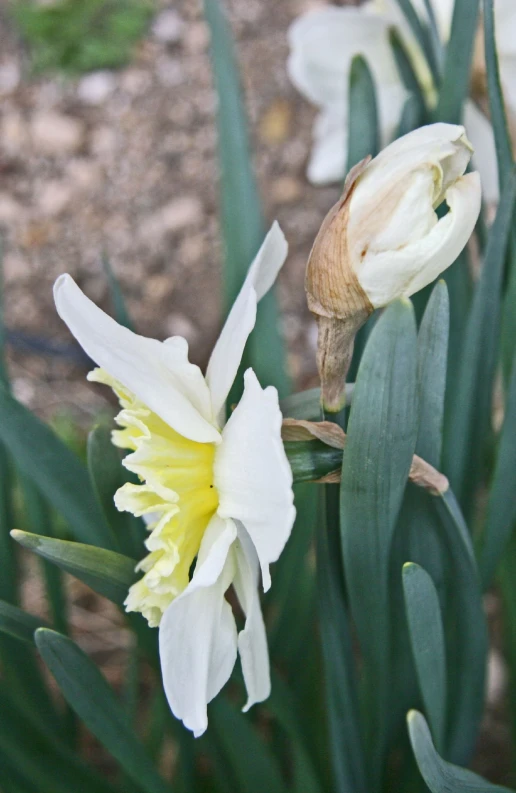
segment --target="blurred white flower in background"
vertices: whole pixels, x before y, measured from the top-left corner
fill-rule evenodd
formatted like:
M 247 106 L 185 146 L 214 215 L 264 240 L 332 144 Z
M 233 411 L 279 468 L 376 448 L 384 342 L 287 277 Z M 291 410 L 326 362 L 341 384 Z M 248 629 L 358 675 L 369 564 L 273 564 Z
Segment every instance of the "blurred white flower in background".
M 164 687 L 172 711 L 197 737 L 207 728 L 207 705 L 228 681 L 239 651 L 248 698 L 245 710 L 271 693 L 267 644 L 258 591 L 260 572 L 265 591 L 270 587 L 269 564 L 277 560 L 289 536 L 295 516 L 291 472 L 281 439 L 281 416 L 275 387 L 262 389 L 252 369 L 246 370 L 244 394 L 226 424 L 225 403 L 238 370 L 246 341 L 255 323 L 258 300 L 271 288 L 287 254 L 287 242 L 276 222 L 259 250 L 215 346 L 204 378 L 199 368 L 188 361 L 188 342 L 177 335 L 163 342 L 139 336 L 114 321 L 86 297 L 68 274 L 58 278 L 54 290 L 57 311 L 88 355 L 102 368 L 93 371 L 89 379 L 112 386 L 123 407 L 116 420 L 121 428 L 113 433 L 113 443 L 132 452 L 123 459 L 125 467 L 139 476 L 140 484 L 126 484 L 115 493 L 116 507 L 145 518 L 150 534 L 146 542 L 148 553 L 137 567 L 145 575 L 131 587 L 126 603 L 127 611 L 141 611 L 153 627 L 159 625 L 160 655 Z M 234 617 L 225 595 L 231 584 L 247 620 L 238 634 Z
M 380 140 L 382 148 L 394 138 L 404 104 L 408 94 L 401 80 L 388 37 L 389 29 L 395 26 L 402 37 L 430 107 L 435 103 L 436 93 L 428 66 L 417 42 L 396 0 L 370 0 L 360 7 L 337 7 L 331 5 L 307 12 L 294 22 L 289 31 L 290 56 L 288 62 L 288 73 L 296 88 L 320 109 L 313 131 L 313 146 L 307 170 L 308 179 L 315 184 L 325 184 L 342 180 L 347 170 L 347 157 L 349 74 L 353 57 L 360 54 L 365 57 L 374 78 L 377 94 Z M 498 200 L 498 182 L 493 132 L 489 120 L 472 100 L 467 101 L 464 112 L 464 125 L 475 150 L 474 163 L 480 172 L 484 197 L 489 204 Z M 509 112 L 516 114 L 516 2 L 512 0 L 495 0 L 497 42 L 502 82 Z M 454 0 L 432 0 L 441 37 L 445 43 L 450 34 Z M 413 0 L 414 9 L 427 22 L 424 0 Z

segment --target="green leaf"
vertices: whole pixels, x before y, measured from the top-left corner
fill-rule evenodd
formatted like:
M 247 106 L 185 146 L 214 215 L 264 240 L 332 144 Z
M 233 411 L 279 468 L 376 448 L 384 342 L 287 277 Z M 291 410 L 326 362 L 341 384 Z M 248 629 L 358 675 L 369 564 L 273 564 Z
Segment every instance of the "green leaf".
M 423 568 L 416 564 L 408 562 L 403 567 L 403 584 L 406 610 L 413 655 L 421 693 L 436 744 L 442 752 L 445 744 L 446 710 L 447 697 L 446 688 L 446 658 L 444 634 L 438 595 L 431 578 Z
M 460 371 L 452 405 L 445 450 L 445 470 L 460 501 L 464 503 L 467 495 L 473 492 L 480 479 L 487 433 L 489 429 L 494 378 L 497 361 L 497 348 L 500 335 L 500 321 L 503 268 L 516 195 L 516 170 L 513 168 L 501 198 L 495 221 L 490 233 L 480 279 L 476 288 L 468 320 L 459 366 Z
M 322 793 L 323 788 L 317 776 L 313 761 L 308 750 L 302 727 L 304 713 L 300 711 L 298 702 L 282 678 L 272 670 L 272 688 L 271 695 L 267 702 L 267 707 L 276 718 L 280 726 L 284 729 L 290 740 L 293 770 L 293 783 L 292 787 L 295 793 Z
M 294 490 L 296 513 L 296 519 L 289 542 L 275 566 L 274 577 L 274 585 L 265 598 L 266 608 L 272 612 L 268 629 L 269 644 L 271 657 L 283 664 L 294 665 L 303 649 L 303 643 L 308 632 L 312 631 L 314 622 L 315 578 L 313 566 L 308 557 L 314 535 L 318 513 L 318 489 L 310 485 L 295 485 Z
M 319 602 L 319 617 L 325 674 L 326 709 L 329 726 L 330 747 L 336 793 L 360 793 L 368 788 L 357 693 L 358 692 L 350 620 L 346 599 L 338 532 L 339 491 L 337 485 L 327 485 L 324 490 L 324 509 L 319 524 L 316 537 L 318 598 Z
M 440 518 L 450 563 L 448 576 L 450 594 L 444 621 L 447 638 L 448 674 L 448 709 L 447 758 L 462 765 L 468 763 L 474 749 L 484 708 L 485 673 L 488 647 L 487 627 L 483 607 L 480 581 L 469 531 L 452 490 L 448 489 L 442 496 L 431 498 Z
M 348 150 L 347 171 L 370 154 L 373 158 L 378 153 L 380 146 L 376 91 L 374 81 L 369 67 L 363 55 L 355 55 L 352 60 L 349 77 L 349 89 L 348 112 L 349 123 L 348 130 Z
M 420 125 L 428 121 L 428 112 L 424 93 L 418 78 L 414 70 L 410 56 L 406 48 L 404 40 L 397 29 L 394 27 L 389 30 L 389 38 L 401 79 L 410 96 L 409 100 L 412 104 L 415 102 L 418 109 L 418 117 L 420 121 Z
M 396 137 L 401 137 L 409 133 L 422 125 L 421 112 L 416 96 L 410 95 L 406 100 L 404 104 L 400 120 L 398 126 Z
M 61 737 L 54 736 L 48 728 L 48 721 L 36 719 L 30 709 L 26 698 L 15 697 L 9 688 L 4 685 L 0 687 L 0 709 L 2 713 L 0 724 L 0 750 L 2 754 L 2 765 L 5 757 L 13 762 L 26 782 L 36 782 L 38 793 L 65 793 L 82 790 L 94 793 L 113 793 L 115 789 L 92 769 L 79 759 L 75 751 L 67 747 Z
M 95 665 L 72 640 L 48 629 L 41 628 L 36 633 L 35 638 L 37 647 L 45 663 L 51 672 L 65 698 L 87 727 L 114 757 L 133 781 L 139 785 L 146 793 L 170 793 L 170 788 L 158 774 L 153 764 L 128 723 L 126 713 L 114 695 L 113 691 Z
M 439 64 L 436 58 L 429 29 L 423 22 L 418 14 L 415 10 L 411 0 L 397 0 L 398 4 L 420 47 L 432 74 L 434 82 L 438 84 L 440 79 Z
M 509 669 L 509 689 L 507 699 L 507 704 L 509 712 L 513 746 L 516 744 L 516 578 L 514 574 L 516 567 L 516 533 L 513 532 L 507 545 L 500 564 L 498 581 L 500 588 L 503 606 L 503 640 L 505 655 Z
M 107 279 L 114 311 L 114 316 L 117 322 L 135 332 L 135 328 L 127 309 L 122 291 L 113 270 L 108 256 L 104 253 L 102 260 L 103 268 Z
M 102 425 L 98 425 L 89 433 L 87 447 L 87 463 L 93 489 L 95 493 L 98 503 L 113 534 L 117 549 L 128 556 L 138 558 L 142 555 L 145 536 L 145 529 L 142 521 L 127 513 L 119 512 L 114 503 L 114 496 L 117 490 L 128 481 L 128 472 L 122 467 L 122 461 L 119 451 L 112 443 L 110 430 Z
M 414 710 L 407 715 L 407 721 L 412 748 L 421 774 L 431 793 L 512 793 L 506 788 L 491 784 L 479 776 L 470 771 L 447 762 L 442 759 L 435 750 L 427 723 L 421 713 Z
M 280 409 L 284 417 L 316 421 L 320 420 L 321 416 L 320 388 L 314 388 L 290 395 L 280 401 Z M 346 389 L 346 399 L 348 399 L 348 386 Z
M 478 22 L 480 0 L 455 0 L 450 37 L 447 45 L 442 82 L 440 87 L 438 105 L 435 111 L 435 120 L 456 124 L 461 124 L 463 105 L 469 94 L 471 67 L 474 43 Z
M 0 443 L 0 597 L 11 602 L 18 602 L 18 565 L 15 552 L 15 548 L 10 540 L 10 532 L 14 525 L 13 505 L 12 501 L 14 490 L 14 479 L 11 461 L 4 445 Z
M 34 633 L 39 627 L 45 626 L 45 621 L 29 614 L 17 607 L 4 601 L 0 601 L 0 631 L 20 640 L 33 645 Z
M 42 568 L 45 581 L 46 594 L 49 604 L 52 617 L 53 627 L 63 633 L 68 633 L 67 604 L 66 594 L 64 589 L 61 571 L 46 561 L 42 561 Z M 48 506 L 32 482 L 26 478 L 22 477 L 22 490 L 24 498 L 24 504 L 28 522 L 33 533 L 45 536 L 52 535 L 54 531 L 53 523 Z
M 253 171 L 247 132 L 246 116 L 242 100 L 234 49 L 230 28 L 218 0 L 204 0 L 204 9 L 211 36 L 211 58 L 218 103 L 217 117 L 221 179 L 220 185 L 223 239 L 225 251 L 223 278 L 226 314 L 230 309 L 244 281 L 248 269 L 264 237 L 264 226 L 261 204 Z M 275 295 L 273 290 L 260 301 L 255 329 L 250 338 L 243 364 L 254 368 L 260 382 L 275 385 L 281 397 L 288 393 L 289 387 L 283 339 L 280 334 L 278 312 Z M 238 401 L 241 391 L 240 385 L 230 393 L 229 404 Z
M 85 466 L 80 461 L 55 434 L 52 430 L 12 397 L 5 389 L 0 387 L 0 410 L 2 417 L 0 424 L 0 437 L 22 472 L 33 481 L 43 495 L 69 522 L 74 534 L 79 540 L 108 548 L 113 548 L 113 539 L 95 498 Z
M 370 757 L 374 791 L 378 786 L 386 747 L 387 706 L 390 688 L 389 665 L 391 630 L 389 615 L 389 561 L 393 536 L 417 439 L 416 329 L 413 308 L 408 300 L 393 303 L 380 318 L 371 334 L 359 368 L 348 427 L 348 436 L 343 455 L 341 489 L 341 538 L 347 588 L 352 617 L 356 626 L 363 657 L 368 701 Z
M 489 588 L 516 522 L 516 445 L 514 441 L 516 433 L 516 366 L 513 366 L 511 380 L 506 400 L 504 421 L 500 434 L 500 439 L 493 478 L 489 493 L 486 517 L 479 555 L 479 567 L 484 591 Z
M 312 482 L 323 477 L 331 472 L 338 471 L 342 463 L 342 450 L 330 447 L 319 440 L 284 442 L 284 447 L 293 475 L 294 483 Z
M 494 133 L 497 156 L 499 178 L 501 191 L 505 188 L 506 181 L 510 178 L 513 164 L 512 143 L 504 102 L 496 43 L 495 28 L 494 0 L 483 0 L 484 41 L 487 78 L 487 83 L 491 120 Z
M 135 561 L 118 553 L 93 546 L 41 536 L 18 530 L 13 530 L 12 537 L 23 546 L 55 564 L 63 570 L 78 578 L 100 594 L 122 607 L 129 588 L 139 577 L 135 572 Z
M 418 335 L 418 362 L 417 366 L 420 401 L 419 431 L 416 447 L 418 455 L 435 467 L 439 469 L 441 457 L 448 348 L 449 324 L 449 301 L 447 287 L 445 281 L 440 281 L 435 286 L 426 308 Z
M 274 756 L 265 742 L 253 727 L 248 717 L 246 717 L 231 703 L 223 696 L 219 696 L 210 704 L 208 714 L 210 727 L 204 739 L 211 753 L 216 753 L 231 781 L 231 785 L 228 789 L 246 793 L 286 793 L 287 789 Z

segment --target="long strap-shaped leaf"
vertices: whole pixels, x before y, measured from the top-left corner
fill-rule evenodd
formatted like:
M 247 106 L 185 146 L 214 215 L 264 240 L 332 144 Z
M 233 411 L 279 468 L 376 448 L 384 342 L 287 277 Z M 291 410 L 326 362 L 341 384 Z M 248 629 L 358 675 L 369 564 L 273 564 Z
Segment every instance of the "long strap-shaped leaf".
M 331 757 L 334 774 L 335 790 L 339 793 L 359 793 L 368 786 L 357 693 L 357 679 L 351 633 L 350 616 L 345 596 L 341 556 L 337 534 L 339 494 L 335 486 L 326 485 L 323 515 L 317 534 L 317 575 L 320 628 L 324 662 L 327 715 L 329 725 Z
M 508 788 L 491 784 L 477 775 L 465 769 L 447 762 L 442 759 L 435 750 L 427 723 L 422 715 L 416 711 L 410 711 L 407 720 L 410 738 L 414 754 L 420 771 L 426 784 L 432 793 L 512 793 Z
M 447 546 L 451 565 L 449 579 L 451 592 L 447 617 L 447 643 L 450 659 L 448 675 L 449 709 L 448 717 L 447 758 L 462 765 L 468 763 L 474 749 L 484 708 L 485 675 L 488 646 L 487 627 L 483 607 L 480 581 L 469 531 L 452 490 L 448 489 L 442 496 L 431 498 L 441 520 L 444 540 Z
M 363 56 L 357 54 L 352 60 L 349 77 L 349 100 L 348 115 L 349 119 L 348 140 L 348 152 L 347 171 L 351 170 L 355 165 L 369 155 L 375 157 L 380 148 L 377 103 L 374 80 L 367 62 Z
M 62 569 L 80 579 L 97 592 L 122 607 L 129 588 L 137 578 L 135 571 L 135 561 L 118 553 L 89 545 L 42 536 L 15 529 L 12 533 L 13 538 L 25 547 L 52 562 Z
M 253 727 L 248 718 L 244 716 L 223 696 L 218 696 L 209 707 L 210 731 L 202 738 L 214 760 L 218 772 L 226 776 L 227 780 L 225 789 L 250 793 L 286 793 L 287 789 L 275 758 L 270 749 Z
M 56 435 L 52 430 L 12 397 L 4 387 L 0 387 L 0 438 L 24 474 L 32 480 L 44 496 L 68 521 L 75 536 L 82 541 L 107 548 L 114 548 L 114 539 L 94 496 L 86 468 L 77 457 Z
M 225 251 L 225 264 L 223 274 L 225 310 L 229 310 L 244 280 L 247 270 L 263 239 L 264 229 L 261 205 L 251 162 L 246 117 L 242 100 L 231 32 L 219 0 L 204 0 L 205 17 L 210 28 L 212 63 L 218 100 L 217 115 L 221 177 L 220 191 L 221 195 L 223 239 Z M 248 342 L 246 364 L 254 368 L 261 382 L 276 386 L 281 396 L 285 396 L 289 389 L 284 345 L 279 330 L 279 318 L 275 295 L 272 290 L 260 301 L 255 329 Z M 239 394 L 233 391 L 228 400 L 230 404 L 238 399 Z
M 477 285 L 468 321 L 460 363 L 460 374 L 453 400 L 445 450 L 445 470 L 461 503 L 473 492 L 478 483 L 485 448 L 486 436 L 489 427 L 494 377 L 497 360 L 497 345 L 500 335 L 501 298 L 503 269 L 516 195 L 516 169 L 513 168 L 507 181 L 489 238 L 480 280 Z
M 443 627 L 437 591 L 428 573 L 419 565 L 412 563 L 406 563 L 403 568 L 403 586 L 411 643 L 419 684 L 425 707 L 432 728 L 435 741 L 440 750 L 444 749 L 446 721 L 446 656 Z
M 502 190 L 510 176 L 513 163 L 512 144 L 504 102 L 496 44 L 495 25 L 494 0 L 483 0 L 484 39 L 488 94 L 491 118 L 494 133 L 498 165 L 500 185 Z
M 416 329 L 413 308 L 409 301 L 403 300 L 391 305 L 378 321 L 371 334 L 359 368 L 348 427 L 348 436 L 343 455 L 341 487 L 341 538 L 346 580 L 352 617 L 355 623 L 365 663 L 372 779 L 371 790 L 378 789 L 387 741 L 387 716 L 390 685 L 389 672 L 391 633 L 389 614 L 389 562 L 393 535 L 417 439 Z
M 33 644 L 34 632 L 40 627 L 45 626 L 45 621 L 31 615 L 19 608 L 9 603 L 0 600 L 0 631 L 22 641 Z
M 38 793 L 68 793 L 75 790 L 82 790 L 94 793 L 117 793 L 114 788 L 81 760 L 73 749 L 69 748 L 62 738 L 58 739 L 48 728 L 48 724 L 41 719 L 35 719 L 30 709 L 28 701 L 14 696 L 7 686 L 0 687 L 0 709 L 2 716 L 0 723 L 0 748 L 2 755 L 2 762 L 12 760 L 26 782 L 36 782 Z
M 153 764 L 128 723 L 126 713 L 115 697 L 111 688 L 95 665 L 72 640 L 48 629 L 41 628 L 36 631 L 35 639 L 37 647 L 45 663 L 51 672 L 69 705 L 74 709 L 86 726 L 115 758 L 131 778 L 147 793 L 170 793 L 171 789 L 158 774 Z
M 485 524 L 479 556 L 479 567 L 483 588 L 485 591 L 491 584 L 499 562 L 516 523 L 516 445 L 514 441 L 516 434 L 516 366 L 513 367 L 505 408 L 505 416 L 501 432 L 494 474 L 490 490 Z
M 480 0 L 455 0 L 450 38 L 447 45 L 443 77 L 439 93 L 439 99 L 437 108 L 435 112 L 435 120 L 457 124 L 461 123 L 463 106 L 469 92 L 471 66 L 474 42 L 477 29 Z

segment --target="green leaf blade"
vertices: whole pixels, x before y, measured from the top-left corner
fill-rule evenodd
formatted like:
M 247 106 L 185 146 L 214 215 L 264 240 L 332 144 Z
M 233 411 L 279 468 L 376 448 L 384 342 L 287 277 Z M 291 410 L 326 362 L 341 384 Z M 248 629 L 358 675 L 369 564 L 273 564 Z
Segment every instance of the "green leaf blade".
M 45 663 L 49 668 L 66 700 L 79 716 L 87 727 L 116 759 L 132 779 L 147 793 L 170 793 L 170 788 L 158 774 L 153 764 L 128 723 L 126 713 L 115 697 L 111 688 L 97 668 L 75 643 L 66 637 L 48 629 L 41 628 L 36 633 L 35 638 L 37 647 Z
M 472 772 L 444 761 L 438 754 L 433 745 L 429 728 L 422 714 L 416 711 L 410 711 L 407 718 L 410 739 L 415 757 L 421 774 L 431 793 L 512 793 L 506 788 L 491 784 Z
M 41 536 L 15 529 L 12 533 L 13 538 L 23 546 L 81 580 L 101 595 L 122 607 L 130 586 L 136 581 L 138 576 L 135 572 L 135 561 L 121 554 L 85 544 Z
M 70 451 L 52 430 L 12 397 L 4 388 L 0 388 L 0 410 L 2 414 L 0 425 L 0 437 L 22 472 L 37 486 L 41 493 L 68 521 L 75 536 L 82 541 L 107 548 L 113 548 L 113 538 L 95 499 L 86 468 L 74 453 Z
M 348 136 L 348 150 L 347 171 L 351 170 L 355 165 L 369 155 L 375 157 L 380 148 L 379 131 L 376 91 L 372 73 L 363 55 L 357 55 L 352 59 L 349 77 L 349 89 L 348 112 L 349 123 Z
M 439 92 L 438 105 L 435 112 L 435 120 L 443 121 L 454 124 L 461 124 L 463 105 L 469 93 L 471 67 L 474 43 L 478 22 L 480 0 L 455 0 L 450 37 L 446 49 L 443 77 Z
M 403 584 L 405 603 L 412 649 L 420 688 L 428 717 L 433 733 L 435 742 L 442 752 L 445 742 L 447 693 L 446 688 L 446 657 L 444 633 L 438 595 L 431 578 L 423 568 L 413 563 L 406 563 L 403 567 Z
M 403 300 L 391 305 L 380 318 L 373 329 L 361 362 L 354 391 L 346 444 L 343 456 L 341 488 L 341 539 L 349 601 L 365 663 L 368 694 L 372 701 L 369 729 L 375 790 L 381 772 L 386 744 L 387 705 L 389 696 L 389 649 L 391 641 L 391 626 L 386 605 L 389 601 L 389 559 L 394 531 L 404 492 L 417 438 L 416 330 L 413 308 L 409 301 Z

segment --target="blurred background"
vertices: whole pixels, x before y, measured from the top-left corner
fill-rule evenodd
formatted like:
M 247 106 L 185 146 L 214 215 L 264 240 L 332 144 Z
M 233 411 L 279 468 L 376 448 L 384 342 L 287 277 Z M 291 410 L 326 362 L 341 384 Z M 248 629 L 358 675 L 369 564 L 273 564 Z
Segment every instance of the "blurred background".
M 220 277 L 221 250 L 218 225 L 215 102 L 209 59 L 209 35 L 198 0 L 168 2 L 141 0 L 84 0 L 80 2 L 24 2 L 3 3 L 0 14 L 0 224 L 4 245 L 6 323 L 9 333 L 12 380 L 16 396 L 46 419 L 65 415 L 86 427 L 104 402 L 103 391 L 86 384 L 80 354 L 53 309 L 52 284 L 59 274 L 68 270 L 93 300 L 108 309 L 108 290 L 101 257 L 108 256 L 139 332 L 161 339 L 178 333 L 189 340 L 192 360 L 204 366 L 221 322 Z M 322 219 L 339 194 L 339 187 L 315 188 L 306 181 L 305 172 L 315 112 L 290 84 L 286 71 L 288 25 L 309 4 L 296 0 L 272 5 L 264 0 L 232 0 L 227 4 L 237 45 L 248 108 L 257 173 L 268 220 L 278 218 L 290 243 L 290 255 L 279 286 L 292 375 L 300 388 L 313 384 L 315 331 L 305 306 L 303 283 L 305 260 Z

